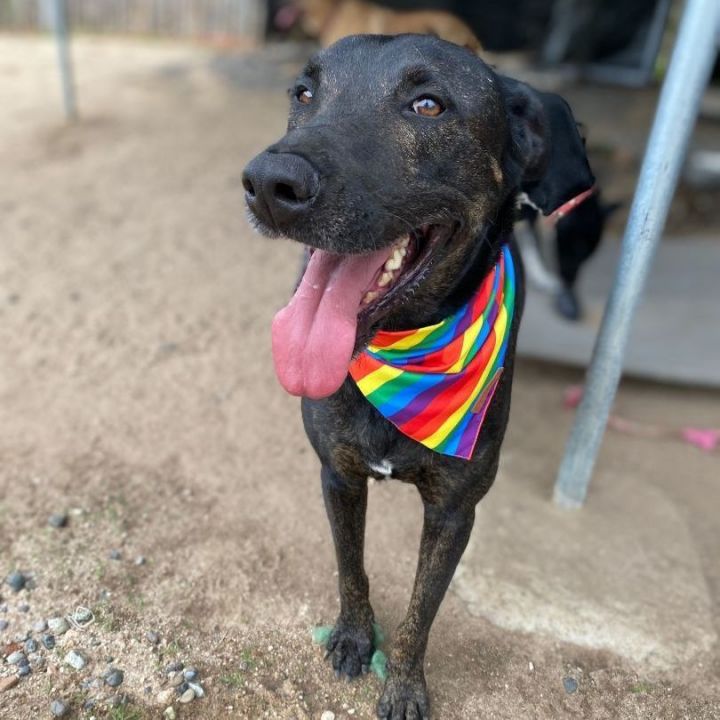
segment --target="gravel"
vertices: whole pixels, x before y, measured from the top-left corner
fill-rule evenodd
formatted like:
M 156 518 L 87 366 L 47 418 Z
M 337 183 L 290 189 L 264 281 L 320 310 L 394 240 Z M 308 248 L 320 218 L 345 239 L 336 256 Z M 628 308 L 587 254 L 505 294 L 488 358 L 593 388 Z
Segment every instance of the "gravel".
M 173 672 L 178 672 L 184 670 L 184 663 L 180 661 L 176 661 L 169 664 L 165 667 L 165 674 L 169 674 Z
M 32 627 L 33 631 L 37 633 L 41 633 L 47 630 L 48 626 L 46 620 L 42 619 L 35 622 Z
M 568 676 L 568 677 L 563 678 L 563 685 L 565 690 L 567 694 L 572 694 L 576 692 L 578 688 L 578 682 L 573 678 Z
M 189 667 L 184 670 L 183 675 L 186 681 L 191 682 L 195 681 L 199 676 L 197 669 L 193 667 Z
M 191 688 L 189 688 L 183 692 L 179 699 L 179 702 L 185 704 L 192 702 L 195 698 L 195 691 Z
M 205 696 L 205 692 L 201 685 L 193 682 L 188 682 L 188 687 L 194 691 L 196 697 L 201 698 Z
M 321 714 L 320 720 L 335 720 L 335 716 L 334 712 L 327 710 Z
M 14 592 L 20 592 L 26 585 L 27 581 L 27 577 L 22 573 L 18 571 L 12 571 L 6 578 L 6 584 L 11 587 Z
M 23 659 L 27 659 L 23 651 L 15 651 L 8 655 L 6 659 L 7 663 L 11 665 L 18 665 Z
M 154 631 L 148 631 L 145 635 L 146 639 L 150 644 L 155 645 L 159 644 L 160 640 L 160 634 Z
M 94 618 L 92 611 L 87 608 L 79 607 L 75 612 L 72 617 L 75 623 L 79 625 L 83 625 L 91 622 Z
M 30 638 L 25 642 L 24 649 L 25 653 L 30 654 L 37 652 L 38 648 L 38 642 L 34 639 Z
M 56 635 L 61 635 L 67 632 L 71 628 L 66 618 L 62 617 L 55 617 L 48 620 L 48 627 L 50 631 Z
M 42 636 L 41 641 L 44 647 L 48 650 L 54 649 L 56 642 L 54 635 L 50 634 L 46 634 Z
M 48 524 L 52 527 L 58 529 L 65 528 L 68 523 L 68 514 L 63 512 L 64 513 L 54 513 L 48 517 Z
M 146 564 L 146 559 L 144 556 L 140 555 L 136 557 L 135 556 L 134 563 L 136 566 L 142 566 Z
M 29 665 L 24 665 L 18 669 L 18 673 L 17 673 L 19 677 L 24 677 L 30 675 L 32 671 L 30 665 L 28 664 Z
M 116 561 L 120 561 L 122 558 L 122 554 L 120 550 L 118 549 L 112 549 L 109 554 L 109 558 L 112 560 Z
M 68 708 L 66 704 L 61 700 L 55 700 L 51 702 L 50 709 L 53 716 L 58 717 L 63 717 L 67 714 Z
M 28 603 L 23 603 L 18 606 L 18 612 L 24 613 L 28 613 L 30 611 L 30 607 Z
M 111 687 L 118 687 L 122 684 L 124 679 L 124 675 L 123 671 L 117 668 L 110 667 L 103 676 L 106 684 Z
M 165 720 L 176 720 L 176 713 L 173 707 L 169 706 L 170 707 L 167 707 L 163 713 L 163 718 L 165 718 Z
M 76 670 L 80 671 L 86 666 L 87 662 L 85 658 L 78 652 L 74 650 L 70 650 L 65 656 L 64 661 Z
M 0 619 L 0 632 L 1 632 L 7 629 L 9 625 L 9 621 L 2 619 Z

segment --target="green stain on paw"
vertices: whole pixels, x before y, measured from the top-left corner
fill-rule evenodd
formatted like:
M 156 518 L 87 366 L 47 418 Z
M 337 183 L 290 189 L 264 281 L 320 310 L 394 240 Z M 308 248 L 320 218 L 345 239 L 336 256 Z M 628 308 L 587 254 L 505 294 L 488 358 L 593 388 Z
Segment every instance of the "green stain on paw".
M 312 629 L 312 639 L 313 643 L 323 646 L 326 646 L 328 642 L 334 626 L 317 626 Z
M 384 652 L 377 648 L 372 655 L 370 666 L 370 671 L 376 674 L 379 679 L 383 681 L 387 678 L 387 658 Z M 335 626 L 315 626 L 312 630 L 312 642 L 325 648 Z M 381 627 L 378 623 L 373 623 L 373 642 L 375 649 L 384 643 L 385 639 L 384 633 Z
M 373 643 L 376 648 L 379 648 L 384 642 L 385 638 L 384 633 L 381 627 L 378 623 L 373 623 Z
M 370 670 L 375 673 L 380 680 L 385 681 L 387 677 L 387 658 L 382 650 L 376 650 L 373 654 L 370 666 Z

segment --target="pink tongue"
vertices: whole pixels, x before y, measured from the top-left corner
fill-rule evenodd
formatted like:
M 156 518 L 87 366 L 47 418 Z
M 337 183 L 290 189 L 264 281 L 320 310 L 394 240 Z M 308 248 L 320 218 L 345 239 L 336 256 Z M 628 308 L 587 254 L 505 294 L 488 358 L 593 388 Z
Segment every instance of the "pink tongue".
M 283 387 L 291 394 L 313 398 L 322 398 L 333 394 L 345 380 L 355 344 L 358 313 L 361 301 L 378 271 L 389 257 L 390 249 L 386 248 L 368 255 L 356 256 L 342 256 L 314 250 L 298 289 L 288 305 L 277 313 L 272 324 L 272 346 L 276 373 Z

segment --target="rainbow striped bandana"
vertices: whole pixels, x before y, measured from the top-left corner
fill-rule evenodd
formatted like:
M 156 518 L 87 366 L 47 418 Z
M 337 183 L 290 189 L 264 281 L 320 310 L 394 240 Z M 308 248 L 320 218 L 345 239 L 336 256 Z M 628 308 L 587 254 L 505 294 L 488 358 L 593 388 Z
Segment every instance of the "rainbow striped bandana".
M 472 455 L 488 408 L 501 377 L 514 310 L 516 278 L 510 249 L 504 245 L 498 261 L 469 302 L 451 316 L 434 325 L 407 331 L 379 331 L 368 346 L 350 365 L 349 372 L 364 396 L 405 435 L 438 453 L 469 459 Z

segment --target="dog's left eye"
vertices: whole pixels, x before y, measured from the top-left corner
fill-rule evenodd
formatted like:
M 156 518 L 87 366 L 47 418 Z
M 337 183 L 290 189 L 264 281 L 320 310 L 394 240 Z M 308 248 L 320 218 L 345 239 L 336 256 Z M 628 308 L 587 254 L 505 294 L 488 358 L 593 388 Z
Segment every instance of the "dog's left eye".
M 413 101 L 412 105 L 412 109 L 416 114 L 428 117 L 435 117 L 441 114 L 445 108 L 435 99 L 429 96 L 421 96 Z
M 310 104 L 313 98 L 313 94 L 311 90 L 304 86 L 299 86 L 295 91 L 295 96 L 298 101 L 303 104 Z

